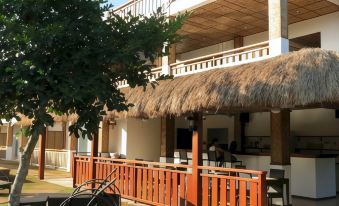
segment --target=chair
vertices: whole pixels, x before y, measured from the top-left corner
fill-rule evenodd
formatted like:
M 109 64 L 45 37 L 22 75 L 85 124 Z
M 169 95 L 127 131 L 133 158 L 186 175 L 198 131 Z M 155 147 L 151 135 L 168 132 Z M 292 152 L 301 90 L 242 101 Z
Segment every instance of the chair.
M 208 151 L 208 165 L 211 166 L 211 162 L 214 162 L 214 166 L 217 166 L 217 160 L 216 151 Z
M 122 159 L 126 159 L 126 155 L 124 154 L 120 154 L 120 157 L 118 158 Z
M 0 170 L 0 189 L 8 189 L 9 193 L 10 193 L 12 182 L 10 182 L 9 178 L 4 172 Z
M 267 194 L 268 200 L 268 205 L 272 205 L 272 199 L 277 198 L 281 198 L 282 200 L 283 205 L 285 205 L 284 196 L 284 190 L 285 178 L 284 180 L 285 171 L 280 169 L 270 169 L 269 176 L 270 178 L 274 178 L 277 180 L 272 180 L 268 181 L 268 190 Z M 286 195 L 289 196 L 289 194 Z M 288 201 L 288 198 L 287 199 Z
M 86 181 L 75 189 L 72 194 L 61 203 L 60 206 L 82 205 L 91 206 L 99 206 L 97 205 L 104 206 L 120 206 L 121 204 L 120 191 L 115 184 L 117 178 L 110 178 L 116 172 L 116 168 L 111 171 L 111 173 L 104 179 L 94 179 Z M 98 185 L 98 187 L 92 189 L 89 185 Z M 108 194 L 107 191 L 112 192 L 112 194 Z
M 188 160 L 187 151 L 185 150 L 180 150 L 179 153 L 179 160 L 181 164 L 188 164 Z
M 224 159 L 226 163 L 230 163 L 232 168 L 232 164 L 235 163 L 240 163 L 240 165 L 242 165 L 242 161 L 237 160 L 230 152 L 226 151 L 224 153 Z
M 237 173 L 236 176 L 246 178 L 251 178 L 252 180 L 252 174 L 248 173 Z M 235 169 L 246 169 L 246 165 L 235 165 Z

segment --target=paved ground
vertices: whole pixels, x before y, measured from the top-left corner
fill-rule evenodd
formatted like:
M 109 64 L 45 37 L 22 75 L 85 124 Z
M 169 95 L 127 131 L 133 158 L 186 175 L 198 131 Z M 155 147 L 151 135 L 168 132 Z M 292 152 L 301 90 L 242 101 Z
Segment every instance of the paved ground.
M 38 178 L 38 172 L 37 167 L 31 167 L 29 171 L 28 176 L 23 188 L 23 196 L 30 196 L 38 194 L 41 195 L 57 194 L 61 194 L 70 193 L 73 191 L 70 173 L 63 171 L 54 170 L 50 169 L 46 169 L 45 176 L 45 181 L 40 181 Z M 3 167 L 11 169 L 10 174 L 10 179 L 13 180 L 19 163 L 8 161 L 0 160 L 0 167 Z M 0 203 L 7 203 L 8 190 L 0 190 Z

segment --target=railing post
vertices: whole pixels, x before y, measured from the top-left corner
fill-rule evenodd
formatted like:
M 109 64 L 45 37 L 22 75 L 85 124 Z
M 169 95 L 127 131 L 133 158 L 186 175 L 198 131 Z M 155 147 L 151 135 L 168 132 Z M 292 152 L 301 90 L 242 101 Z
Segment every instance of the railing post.
M 258 206 L 266 206 L 267 204 L 267 187 L 266 176 L 266 172 L 262 172 L 264 173 L 258 175 Z
M 76 186 L 77 172 L 77 163 L 75 157 L 76 159 L 76 156 L 73 152 L 72 163 L 73 163 L 72 168 L 73 185 L 74 189 Z
M 91 150 L 89 169 L 89 179 L 95 179 L 96 177 L 96 167 L 94 157 L 98 157 L 98 133 L 96 133 L 93 137 L 91 147 L 92 145 Z M 94 188 L 95 186 L 95 184 L 92 184 L 91 187 Z

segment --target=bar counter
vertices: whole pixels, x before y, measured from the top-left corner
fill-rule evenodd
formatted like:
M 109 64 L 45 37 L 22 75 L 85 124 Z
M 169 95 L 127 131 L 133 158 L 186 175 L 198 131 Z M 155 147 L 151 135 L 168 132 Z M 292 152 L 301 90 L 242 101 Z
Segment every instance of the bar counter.
M 337 183 L 336 176 L 336 159 L 337 155 L 331 154 L 302 154 L 296 153 L 291 155 L 291 174 L 289 174 L 290 178 L 291 195 L 315 199 L 327 198 L 336 197 L 336 181 Z M 270 167 L 270 153 L 239 153 L 235 155 L 239 161 L 240 159 L 249 169 L 269 171 Z

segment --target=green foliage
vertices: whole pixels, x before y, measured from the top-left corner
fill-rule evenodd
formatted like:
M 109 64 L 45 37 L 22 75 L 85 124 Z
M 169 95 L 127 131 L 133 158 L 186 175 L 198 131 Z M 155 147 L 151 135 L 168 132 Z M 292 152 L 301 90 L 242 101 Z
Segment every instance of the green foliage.
M 69 128 L 79 138 L 79 130 L 83 136 L 90 137 L 98 131 L 98 126 L 105 109 L 121 111 L 128 109 L 124 96 L 117 88 L 117 81 L 127 79 L 130 86 L 145 86 L 148 82 L 147 75 L 151 68 L 153 59 L 162 54 L 162 49 L 164 42 L 173 43 L 181 39 L 175 32 L 181 27 L 186 14 L 180 15 L 174 19 L 168 20 L 160 10 L 150 17 L 143 16 L 122 18 L 111 13 L 111 6 L 100 6 L 106 1 L 102 0 L 0 0 L 0 98 L 2 102 L 0 106 L 0 117 L 9 120 L 13 118 L 18 118 L 19 113 L 34 119 L 32 126 L 29 128 L 30 134 L 42 131 L 45 126 L 53 125 L 52 113 L 59 115 L 64 114 L 75 114 L 79 116 L 78 121 Z M 110 18 L 106 18 L 103 14 L 109 14 Z

